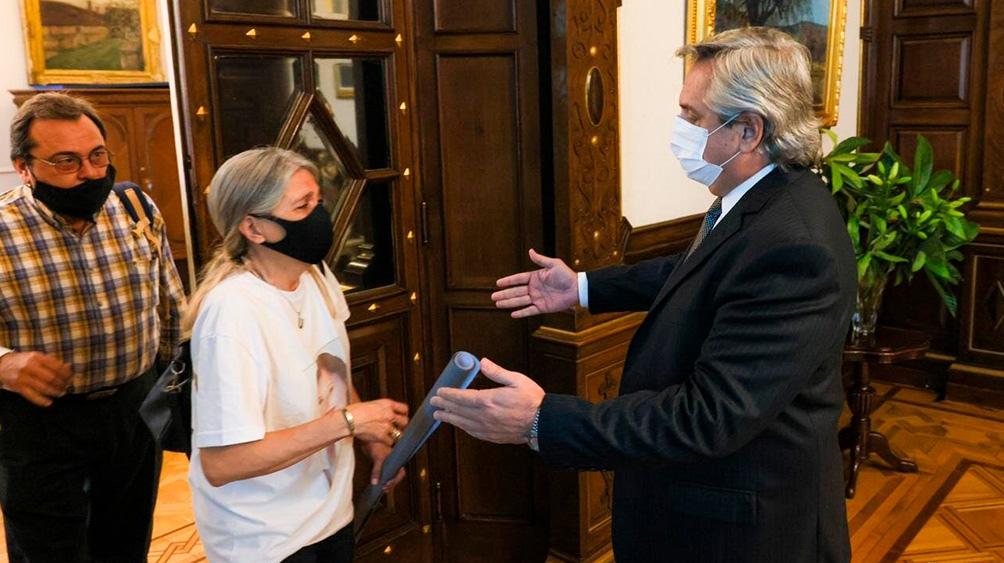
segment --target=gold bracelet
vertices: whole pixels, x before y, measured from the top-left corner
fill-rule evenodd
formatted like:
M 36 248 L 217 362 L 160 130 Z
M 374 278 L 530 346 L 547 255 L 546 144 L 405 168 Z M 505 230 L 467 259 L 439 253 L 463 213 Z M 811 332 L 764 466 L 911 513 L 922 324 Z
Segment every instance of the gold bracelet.
M 355 428 L 354 417 L 351 413 L 346 407 L 341 410 L 343 416 L 346 422 L 349 432 L 349 436 L 354 436 L 355 432 Z

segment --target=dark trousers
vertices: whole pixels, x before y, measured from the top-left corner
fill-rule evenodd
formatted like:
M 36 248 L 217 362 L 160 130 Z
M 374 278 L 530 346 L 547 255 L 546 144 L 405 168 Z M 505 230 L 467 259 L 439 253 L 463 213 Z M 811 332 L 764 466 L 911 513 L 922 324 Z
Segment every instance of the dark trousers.
M 161 458 L 148 429 L 139 417 L 138 408 L 154 381 L 154 372 L 150 372 L 118 388 L 115 394 L 92 400 L 71 396 L 58 399 L 48 408 L 35 406 L 14 393 L 0 390 L 0 505 L 3 511 L 8 553 L 11 563 L 146 562 L 149 547 Z
M 354 554 L 354 548 L 353 527 L 351 523 L 323 541 L 302 548 L 287 558 L 281 563 L 352 563 Z

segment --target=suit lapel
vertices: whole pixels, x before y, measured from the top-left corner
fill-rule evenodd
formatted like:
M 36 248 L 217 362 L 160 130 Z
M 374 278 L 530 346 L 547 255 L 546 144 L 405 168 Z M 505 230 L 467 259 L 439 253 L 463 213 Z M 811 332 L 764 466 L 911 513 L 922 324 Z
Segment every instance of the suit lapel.
M 747 192 L 736 205 L 707 236 L 703 242 L 691 256 L 673 270 L 654 301 L 650 310 L 658 305 L 691 273 L 697 269 L 723 244 L 739 231 L 745 215 L 758 212 L 775 192 L 777 187 L 793 182 L 803 171 L 784 172 L 779 166 L 765 177 Z

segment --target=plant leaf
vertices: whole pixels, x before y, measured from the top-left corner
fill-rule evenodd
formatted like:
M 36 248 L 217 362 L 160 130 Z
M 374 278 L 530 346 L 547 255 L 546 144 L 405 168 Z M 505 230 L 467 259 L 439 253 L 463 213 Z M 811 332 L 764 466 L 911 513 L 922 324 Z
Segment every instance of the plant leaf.
M 913 174 L 914 180 L 914 193 L 917 194 L 926 189 L 931 176 L 933 164 L 933 151 L 931 146 L 927 139 L 922 135 L 917 135 L 917 145 L 915 153 Z
M 877 257 L 892 263 L 905 263 L 909 261 L 905 258 L 901 257 L 892 255 L 882 251 L 877 251 L 873 254 Z
M 954 295 L 943 286 L 942 283 L 927 271 L 927 276 L 930 281 L 942 300 L 950 314 L 954 317 L 957 315 L 957 301 Z

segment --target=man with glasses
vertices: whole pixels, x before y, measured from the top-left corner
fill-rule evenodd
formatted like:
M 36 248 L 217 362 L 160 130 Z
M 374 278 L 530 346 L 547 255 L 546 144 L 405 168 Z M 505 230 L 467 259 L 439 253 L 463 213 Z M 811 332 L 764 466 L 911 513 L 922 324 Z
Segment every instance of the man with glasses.
M 43 92 L 25 103 L 15 115 L 10 130 L 12 163 L 25 184 L 0 195 L 0 497 L 9 557 L 11 562 L 146 561 L 161 457 L 137 410 L 154 380 L 157 360 L 167 360 L 179 336 L 179 309 L 185 298 L 171 255 L 163 219 L 151 202 L 155 240 L 145 237 L 119 197 L 110 197 L 116 176 L 103 125 L 90 103 L 64 94 Z

